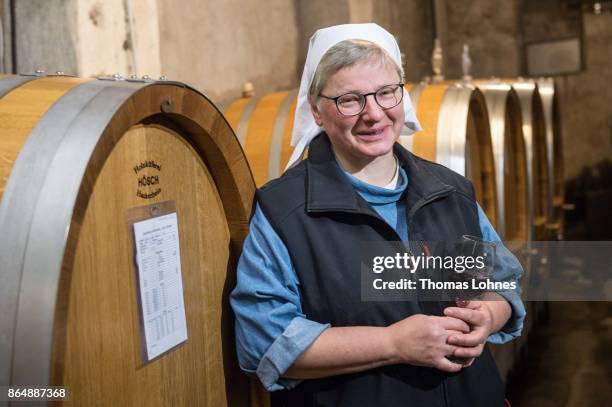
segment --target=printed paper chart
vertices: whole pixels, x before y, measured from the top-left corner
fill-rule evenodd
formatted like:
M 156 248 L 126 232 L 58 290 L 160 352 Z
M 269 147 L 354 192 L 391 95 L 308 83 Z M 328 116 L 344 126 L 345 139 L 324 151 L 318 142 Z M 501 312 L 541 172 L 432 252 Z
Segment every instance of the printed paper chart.
M 134 223 L 134 233 L 139 281 L 141 310 L 145 335 L 147 362 L 179 344 L 187 340 L 187 330 L 181 272 L 180 251 L 177 216 L 176 212 Z

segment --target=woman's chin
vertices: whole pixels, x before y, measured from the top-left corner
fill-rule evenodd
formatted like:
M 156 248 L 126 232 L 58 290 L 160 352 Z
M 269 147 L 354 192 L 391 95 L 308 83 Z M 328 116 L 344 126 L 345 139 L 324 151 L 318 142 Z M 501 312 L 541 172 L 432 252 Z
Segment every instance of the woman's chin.
M 357 150 L 359 154 L 365 157 L 374 158 L 386 155 L 391 151 L 393 147 L 393 143 L 384 142 L 386 143 L 380 143 L 365 145 L 361 145 Z
M 370 139 L 362 140 L 358 143 L 358 150 L 363 154 L 371 157 L 375 157 L 387 154 L 391 151 L 395 142 L 395 138 L 390 137 L 386 137 L 375 140 Z

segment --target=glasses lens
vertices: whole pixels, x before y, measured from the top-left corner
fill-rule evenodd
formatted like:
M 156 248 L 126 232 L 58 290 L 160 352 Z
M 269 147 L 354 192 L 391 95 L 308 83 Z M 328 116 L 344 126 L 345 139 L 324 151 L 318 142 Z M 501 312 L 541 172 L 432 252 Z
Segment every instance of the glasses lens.
M 354 93 L 351 93 L 340 96 L 337 100 L 337 106 L 340 113 L 346 115 L 355 115 L 361 112 L 364 105 L 364 99 L 363 95 L 358 94 Z
M 383 87 L 376 92 L 375 97 L 377 102 L 382 108 L 386 109 L 394 107 L 398 105 L 402 100 L 403 93 L 402 91 L 402 87 L 398 85 L 391 85 Z

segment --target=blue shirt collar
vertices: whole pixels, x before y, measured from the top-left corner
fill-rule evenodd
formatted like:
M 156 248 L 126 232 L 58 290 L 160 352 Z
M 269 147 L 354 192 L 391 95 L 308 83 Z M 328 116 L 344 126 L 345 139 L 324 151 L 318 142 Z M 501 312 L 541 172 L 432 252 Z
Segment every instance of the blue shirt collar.
M 389 189 L 373 185 L 360 180 L 348 173 L 336 159 L 337 164 L 356 191 L 370 204 L 386 204 L 396 202 L 400 200 L 408 185 L 408 178 L 406 173 L 402 166 L 399 167 L 399 182 L 395 189 Z

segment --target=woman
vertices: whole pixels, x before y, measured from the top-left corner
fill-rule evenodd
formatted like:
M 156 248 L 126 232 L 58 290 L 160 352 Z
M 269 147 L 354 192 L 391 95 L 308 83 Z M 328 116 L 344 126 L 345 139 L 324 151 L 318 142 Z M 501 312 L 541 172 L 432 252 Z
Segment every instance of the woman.
M 259 190 L 256 209 L 238 268 L 238 283 L 230 298 L 236 317 L 237 349 L 242 370 L 257 375 L 279 406 L 430 406 L 434 405 L 483 406 L 503 405 L 503 387 L 485 341 L 505 342 L 520 334 L 525 313 L 518 292 L 488 293 L 490 301 L 472 300 L 459 307 L 444 308 L 415 301 L 361 301 L 359 247 L 362 242 L 425 241 L 456 241 L 466 234 L 500 242 L 477 202 L 470 182 L 442 166 L 418 158 L 395 143 L 404 125 L 413 131 L 419 128 L 404 87 L 399 48 L 391 35 L 375 24 L 337 26 L 317 31 L 311 40 L 297 107 L 294 134 L 302 137 L 299 146 L 310 142 L 308 158 Z M 517 280 L 522 270 L 512 255 L 496 256 L 496 280 Z

